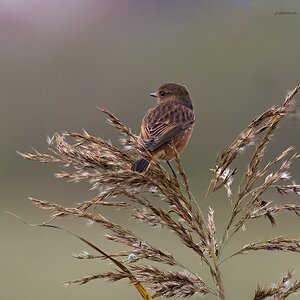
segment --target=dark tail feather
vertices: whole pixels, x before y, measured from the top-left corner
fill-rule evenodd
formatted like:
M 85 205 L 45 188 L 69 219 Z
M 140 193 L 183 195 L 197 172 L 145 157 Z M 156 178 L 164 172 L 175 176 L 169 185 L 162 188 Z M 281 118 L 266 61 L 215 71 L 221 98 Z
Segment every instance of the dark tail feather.
M 132 166 L 131 170 L 137 172 L 142 173 L 147 171 L 149 165 L 149 161 L 143 158 L 142 158 L 138 160 L 132 165 Z

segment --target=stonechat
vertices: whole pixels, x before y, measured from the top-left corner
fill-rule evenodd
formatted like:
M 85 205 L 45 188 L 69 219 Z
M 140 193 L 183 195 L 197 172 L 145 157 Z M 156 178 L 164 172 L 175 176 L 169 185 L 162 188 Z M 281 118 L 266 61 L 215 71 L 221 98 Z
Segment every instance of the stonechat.
M 139 137 L 140 151 L 142 155 L 146 150 L 159 159 L 166 160 L 169 164 L 169 160 L 173 159 L 176 155 L 174 147 L 178 153 L 184 149 L 190 139 L 195 119 L 192 102 L 187 89 L 181 85 L 173 83 L 168 83 L 159 87 L 158 91 L 149 95 L 157 99 L 156 105 L 149 109 L 142 121 L 140 134 Z M 141 173 L 146 172 L 149 166 L 150 162 L 149 158 L 145 156 L 136 161 L 131 168 L 134 171 Z

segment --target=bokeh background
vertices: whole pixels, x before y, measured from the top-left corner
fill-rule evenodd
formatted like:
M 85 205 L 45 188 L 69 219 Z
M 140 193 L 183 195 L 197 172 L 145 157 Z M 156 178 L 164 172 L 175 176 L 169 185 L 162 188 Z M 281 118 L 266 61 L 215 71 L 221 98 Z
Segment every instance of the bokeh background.
M 46 136 L 61 130 L 79 131 L 83 128 L 92 134 L 106 138 L 117 144 L 118 135 L 108 123 L 96 106 L 107 107 L 135 132 L 139 132 L 139 124 L 144 113 L 154 102 L 148 95 L 164 82 L 179 82 L 189 87 L 195 108 L 197 119 L 192 139 L 182 158 L 194 194 L 201 203 L 217 153 L 232 141 L 251 119 L 271 105 L 281 102 L 287 91 L 300 82 L 300 39 L 300 2 L 296 0 L 230 0 L 226 1 L 206 0 L 189 1 L 87 0 L 0 0 L 0 129 L 1 135 L 0 244 L 0 299 L 65 299 L 139 299 L 139 295 L 126 281 L 110 284 L 100 281 L 94 281 L 84 286 L 64 288 L 61 282 L 110 269 L 108 263 L 101 261 L 79 261 L 72 258 L 71 253 L 89 249 L 79 241 L 61 232 L 28 227 L 3 211 L 10 211 L 31 222 L 40 222 L 47 219 L 47 214 L 33 206 L 26 197 L 31 196 L 69 205 L 94 196 L 85 184 L 69 184 L 54 178 L 53 174 L 60 166 L 44 165 L 22 159 L 15 151 L 30 151 L 32 146 L 40 151 L 47 151 Z M 224 282 L 228 299 L 250 299 L 258 283 L 266 284 L 278 281 L 289 270 L 296 268 L 295 277 L 300 279 L 300 255 L 260 252 L 236 258 L 223 264 Z M 230 245 L 228 253 L 247 243 L 284 234 L 289 237 L 299 237 L 299 219 L 296 215 L 277 215 L 278 227 L 273 229 L 265 219 L 247 224 L 247 231 L 237 236 Z M 136 229 L 139 235 L 146 237 L 152 242 L 170 252 L 205 279 L 210 278 L 200 261 L 167 232 L 156 232 L 142 226 Z M 270 158 L 291 144 L 300 149 L 298 119 L 296 115 L 284 121 L 267 154 Z M 105 241 L 103 229 L 97 226 L 87 226 L 82 220 L 68 220 L 60 224 L 91 239 L 107 251 L 114 251 L 117 247 Z M 222 227 L 227 217 L 229 205 L 223 190 L 208 204 L 214 208 L 218 228 Z M 119 211 L 107 211 L 106 215 L 116 221 L 126 225 L 128 216 Z M 300 182 L 300 166 L 298 162 L 291 171 L 296 182 Z M 266 200 L 282 201 L 279 195 L 275 194 Z M 275 14 L 286 11 L 291 14 Z

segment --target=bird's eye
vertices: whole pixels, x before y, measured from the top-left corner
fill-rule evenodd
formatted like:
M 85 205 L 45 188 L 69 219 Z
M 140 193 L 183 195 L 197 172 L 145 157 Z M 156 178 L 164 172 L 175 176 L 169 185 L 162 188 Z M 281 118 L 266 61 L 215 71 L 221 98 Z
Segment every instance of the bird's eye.
M 163 95 L 164 97 L 166 93 L 164 91 L 160 91 L 159 94 L 159 95 L 163 97 Z

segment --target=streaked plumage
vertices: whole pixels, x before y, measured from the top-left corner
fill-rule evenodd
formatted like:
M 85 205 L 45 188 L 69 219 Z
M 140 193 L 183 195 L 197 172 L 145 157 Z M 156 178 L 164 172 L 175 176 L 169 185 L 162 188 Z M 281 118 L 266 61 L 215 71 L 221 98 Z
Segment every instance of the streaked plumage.
M 180 152 L 184 149 L 190 138 L 192 133 L 193 125 L 195 121 L 192 103 L 187 89 L 183 86 L 173 83 L 169 83 L 161 86 L 156 93 L 152 93 L 151 96 L 157 97 L 157 104 L 148 111 L 143 119 L 141 127 L 141 132 L 139 138 L 140 144 L 143 146 L 141 150 L 145 149 L 150 152 L 159 159 L 170 160 L 174 158 L 175 154 L 171 145 L 173 144 L 178 152 Z M 132 171 L 144 172 L 148 169 L 149 163 L 146 158 L 140 158 L 132 167 Z

